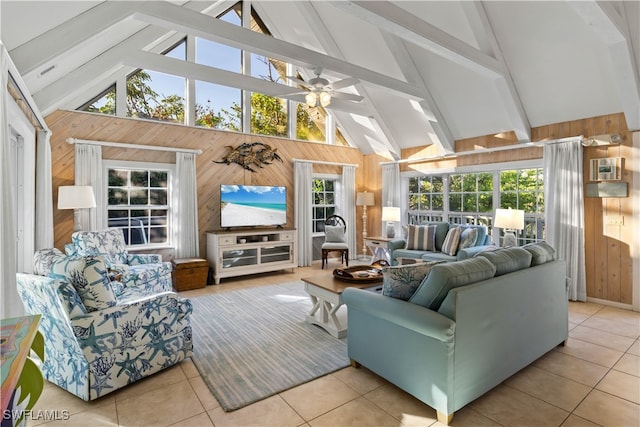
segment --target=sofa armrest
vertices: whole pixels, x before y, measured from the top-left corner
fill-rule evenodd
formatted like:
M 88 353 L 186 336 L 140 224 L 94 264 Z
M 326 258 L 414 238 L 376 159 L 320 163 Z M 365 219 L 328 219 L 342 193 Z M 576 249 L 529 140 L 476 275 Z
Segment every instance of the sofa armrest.
M 480 246 L 475 246 L 462 249 L 459 250 L 456 255 L 457 260 L 462 260 L 472 258 L 479 253 L 488 250 L 495 250 L 497 247 L 494 245 L 482 245 Z
M 406 245 L 406 241 L 403 239 L 396 239 L 398 240 L 393 240 L 388 242 L 387 244 L 387 248 L 390 253 L 397 249 L 404 248 Z
M 156 263 L 162 263 L 162 256 L 159 254 L 127 254 L 127 265 L 136 265 Z
M 440 314 L 424 307 L 401 300 L 381 295 L 370 291 L 354 288 L 346 288 L 343 293 L 343 299 L 347 306 L 351 316 L 353 312 L 364 312 L 371 316 L 376 317 L 413 331 L 422 335 L 430 337 L 442 342 L 450 342 L 454 341 L 455 322 Z
M 138 299 L 133 299 L 120 302 L 115 306 L 92 312 L 72 319 L 72 324 L 77 337 L 85 353 L 100 353 L 115 348 L 127 348 L 142 345 L 150 345 L 161 341 L 164 336 L 172 335 L 183 329 L 185 324 L 189 322 L 188 318 L 192 311 L 192 305 L 190 300 L 179 297 L 173 292 L 166 292 Z

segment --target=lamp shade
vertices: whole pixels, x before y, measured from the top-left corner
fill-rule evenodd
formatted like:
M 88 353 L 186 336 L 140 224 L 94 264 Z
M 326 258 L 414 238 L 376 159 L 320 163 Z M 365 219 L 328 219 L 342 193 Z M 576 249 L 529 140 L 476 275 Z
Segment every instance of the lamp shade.
M 96 203 L 92 187 L 90 186 L 60 186 L 58 194 L 58 209 L 67 209 L 90 208 L 96 207 Z
M 385 206 L 382 210 L 382 221 L 389 221 L 396 222 L 400 221 L 400 209 L 399 207 L 395 207 Z
M 524 210 L 506 209 L 496 209 L 493 226 L 505 229 L 520 230 L 524 229 Z
M 365 192 L 361 192 L 357 193 L 356 201 L 356 205 L 359 206 L 373 206 L 374 204 L 374 197 L 373 193 Z

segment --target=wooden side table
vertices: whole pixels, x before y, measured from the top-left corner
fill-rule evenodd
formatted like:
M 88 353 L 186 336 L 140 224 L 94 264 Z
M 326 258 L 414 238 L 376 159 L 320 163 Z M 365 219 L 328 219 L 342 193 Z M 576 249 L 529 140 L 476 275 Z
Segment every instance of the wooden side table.
M 396 238 L 390 238 L 379 236 L 373 236 L 371 237 L 366 237 L 364 240 L 365 245 L 368 247 L 372 254 L 370 264 L 372 264 L 377 260 L 384 259 L 391 265 L 391 259 L 387 244 Z

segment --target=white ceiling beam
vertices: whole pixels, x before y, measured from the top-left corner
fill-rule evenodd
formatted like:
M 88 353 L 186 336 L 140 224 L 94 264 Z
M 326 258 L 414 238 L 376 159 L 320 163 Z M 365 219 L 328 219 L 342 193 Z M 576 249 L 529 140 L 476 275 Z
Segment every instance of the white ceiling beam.
M 640 130 L 640 75 L 631 40 L 631 33 L 626 18 L 621 15 L 611 2 L 591 1 L 581 1 L 579 2 L 567 2 L 593 31 L 597 33 L 608 46 L 613 71 L 616 77 L 614 84 L 617 88 L 619 96 L 622 102 L 628 128 L 633 131 Z M 622 5 L 621 11 L 625 12 L 626 8 Z
M 76 69 L 37 92 L 33 96 L 41 110 L 46 115 L 60 108 L 68 108 L 68 104 L 74 100 L 78 93 L 83 93 L 86 88 L 94 87 L 97 81 L 104 81 L 104 88 L 115 81 L 109 77 L 122 67 L 122 57 L 164 36 L 168 32 L 164 29 L 148 28 L 139 32 Z
M 482 2 L 473 2 L 471 6 L 475 6 L 476 15 L 485 31 L 485 35 L 494 55 L 499 63 L 502 70 L 501 75 L 494 80 L 494 83 L 514 131 L 518 142 L 530 142 L 531 136 L 531 126 L 518 93 L 507 64 L 488 16 Z M 465 12 L 470 12 L 469 8 L 465 8 Z
M 59 25 L 48 31 L 13 49 L 10 54 L 23 76 L 33 72 L 40 72 L 39 68 L 47 66 L 58 57 L 67 51 L 100 36 L 101 33 L 107 30 L 113 25 L 131 16 L 135 9 L 135 2 L 112 2 L 106 1 L 76 16 L 71 20 Z
M 167 2 L 149 2 L 135 14 L 135 18 L 148 23 L 193 35 L 266 56 L 281 59 L 294 64 L 308 68 L 317 66 L 359 79 L 405 95 L 415 99 L 421 99 L 424 93 L 418 88 L 410 84 L 330 56 L 230 24 L 218 19 L 182 8 Z
M 387 1 L 337 1 L 332 4 L 385 31 L 445 58 L 464 67 L 491 78 L 501 77 L 503 70 L 501 64 L 494 58 L 469 45 L 399 7 Z
M 455 140 L 451 131 L 447 123 L 436 102 L 432 96 L 422 76 L 418 70 L 416 65 L 402 40 L 388 33 L 382 33 L 384 39 L 408 82 L 423 86 L 427 96 L 419 104 L 426 116 L 428 121 L 437 137 L 435 142 L 443 153 L 452 153 L 455 149 Z
M 298 3 L 294 3 L 300 9 L 301 13 L 312 32 L 318 39 L 325 52 L 334 57 L 344 60 L 344 55 L 342 51 L 321 18 L 316 9 L 311 2 Z M 368 116 L 370 120 L 375 121 L 379 131 L 379 138 L 389 152 L 396 158 L 401 158 L 401 148 L 397 142 L 393 139 L 393 134 L 385 123 L 381 115 L 371 101 L 368 92 L 362 83 L 355 86 L 359 94 L 365 98 L 361 103 L 370 113 Z M 359 147 L 364 153 L 375 152 L 375 146 L 374 148 L 365 137 L 368 146 L 368 150 L 363 147 Z M 385 137 L 380 139 L 380 135 Z

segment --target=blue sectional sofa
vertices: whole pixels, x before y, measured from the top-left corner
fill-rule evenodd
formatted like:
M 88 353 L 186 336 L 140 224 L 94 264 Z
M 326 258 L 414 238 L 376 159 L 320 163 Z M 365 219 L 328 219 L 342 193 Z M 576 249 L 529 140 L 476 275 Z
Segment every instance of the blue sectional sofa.
M 450 229 L 457 226 L 443 221 L 421 223 L 420 226 L 427 226 L 431 225 L 435 226 L 435 250 L 413 249 L 408 246 L 408 239 L 399 239 L 391 241 L 387 245 L 392 265 L 399 265 L 398 258 L 408 258 L 419 259 L 427 261 L 452 261 L 461 260 L 473 257 L 476 254 L 491 247 L 490 242 L 490 237 L 487 233 L 486 227 L 482 225 L 465 225 L 459 226 L 464 228 L 477 229 L 477 234 L 476 239 L 472 246 L 458 249 L 453 256 L 442 252 L 443 245 Z
M 470 259 L 433 265 L 408 300 L 353 288 L 344 290 L 343 299 L 348 308 L 348 354 L 354 366 L 362 365 L 419 399 L 436 410 L 439 421 L 446 424 L 451 422 L 454 412 L 485 393 L 566 340 L 568 336 L 568 302 L 565 261 L 556 260 L 550 247 L 544 243 L 486 252 Z M 384 274 L 383 290 L 390 275 L 387 270 Z M 409 269 L 420 264 L 388 268 Z M 394 277 L 408 277 L 413 276 L 405 272 Z

